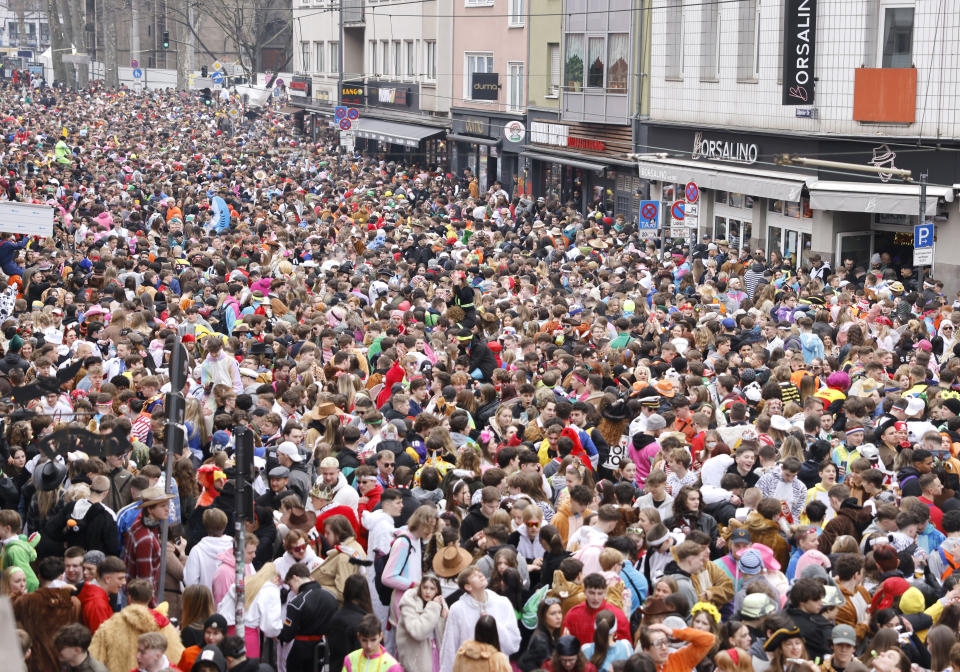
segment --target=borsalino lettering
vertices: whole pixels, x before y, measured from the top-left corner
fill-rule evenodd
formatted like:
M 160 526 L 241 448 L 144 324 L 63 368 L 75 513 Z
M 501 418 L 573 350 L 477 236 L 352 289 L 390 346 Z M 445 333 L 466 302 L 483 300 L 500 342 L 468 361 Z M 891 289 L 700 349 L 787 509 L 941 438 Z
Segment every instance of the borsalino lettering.
M 757 144 L 704 139 L 702 132 L 697 132 L 693 143 L 692 158 L 697 159 L 701 158 L 705 159 L 750 164 L 756 163 L 759 152 Z
M 815 50 L 816 28 L 816 0 L 788 0 L 785 4 L 786 19 L 784 25 L 783 75 L 782 105 L 799 105 L 812 103 L 815 95 Z

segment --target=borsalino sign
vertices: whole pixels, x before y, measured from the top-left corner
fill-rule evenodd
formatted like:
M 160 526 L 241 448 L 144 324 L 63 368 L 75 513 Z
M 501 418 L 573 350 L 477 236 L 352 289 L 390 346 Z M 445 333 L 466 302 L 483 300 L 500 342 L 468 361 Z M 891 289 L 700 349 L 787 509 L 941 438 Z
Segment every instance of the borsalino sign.
M 693 159 L 704 159 L 746 164 L 756 163 L 759 153 L 757 144 L 739 142 L 734 142 L 722 139 L 716 140 L 704 138 L 702 132 L 696 132 L 691 155 Z
M 783 64 L 782 91 L 782 105 L 807 105 L 814 103 L 815 85 L 815 76 L 814 72 L 816 37 L 816 0 L 787 0 L 785 6 Z

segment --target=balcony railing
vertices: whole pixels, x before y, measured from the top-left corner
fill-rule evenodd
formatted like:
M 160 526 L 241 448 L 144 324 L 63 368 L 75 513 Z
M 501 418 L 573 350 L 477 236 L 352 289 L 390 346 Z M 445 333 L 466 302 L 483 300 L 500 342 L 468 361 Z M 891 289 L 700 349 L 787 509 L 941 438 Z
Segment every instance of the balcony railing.
M 342 0 L 343 4 L 343 20 L 344 26 L 351 27 L 362 27 L 365 23 L 365 5 L 364 0 Z

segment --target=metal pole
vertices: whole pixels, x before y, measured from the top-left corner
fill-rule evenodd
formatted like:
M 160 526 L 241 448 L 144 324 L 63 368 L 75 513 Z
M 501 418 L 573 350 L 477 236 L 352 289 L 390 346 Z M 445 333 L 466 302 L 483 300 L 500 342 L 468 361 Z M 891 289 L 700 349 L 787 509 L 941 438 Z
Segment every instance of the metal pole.
M 338 70 L 338 88 L 337 101 L 340 102 L 342 97 L 344 61 L 344 17 L 343 13 L 344 9 L 344 0 L 339 0 L 339 31 L 338 54 L 339 65 Z
M 925 216 L 926 205 L 927 171 L 920 174 L 920 186 L 919 215 L 918 224 L 923 225 L 926 221 L 926 214 Z M 922 297 L 923 292 L 924 274 L 924 266 L 918 267 L 918 291 Z M 932 258 L 931 263 L 932 266 Z
M 252 479 L 253 437 L 249 427 L 239 427 L 236 432 L 235 452 L 236 506 L 234 517 L 235 551 L 235 619 L 236 635 L 244 639 L 246 626 L 244 621 L 245 591 L 245 522 L 253 519 L 252 486 L 247 479 Z
M 173 464 L 176 458 L 177 448 L 177 431 L 184 421 L 185 399 L 182 393 L 182 389 L 186 381 L 186 366 L 188 361 L 186 352 L 182 344 L 177 344 L 172 353 L 169 368 L 171 391 L 167 395 L 165 401 L 167 414 L 166 433 L 166 456 L 164 490 L 166 495 L 171 493 Z M 166 571 L 167 543 L 169 539 L 169 515 L 161 522 L 160 541 L 161 548 L 160 565 L 160 579 L 157 603 L 163 602 Z

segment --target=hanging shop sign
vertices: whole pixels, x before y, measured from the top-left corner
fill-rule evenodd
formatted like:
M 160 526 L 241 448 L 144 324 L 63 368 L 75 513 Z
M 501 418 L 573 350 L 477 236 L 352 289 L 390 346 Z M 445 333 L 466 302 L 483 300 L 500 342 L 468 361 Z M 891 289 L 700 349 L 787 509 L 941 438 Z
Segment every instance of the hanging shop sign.
M 473 73 L 471 83 L 471 98 L 474 100 L 483 100 L 494 101 L 498 100 L 499 94 L 499 73 Z
M 785 4 L 782 91 L 782 105 L 808 105 L 814 102 L 814 76 L 816 25 L 816 0 L 787 0 Z

